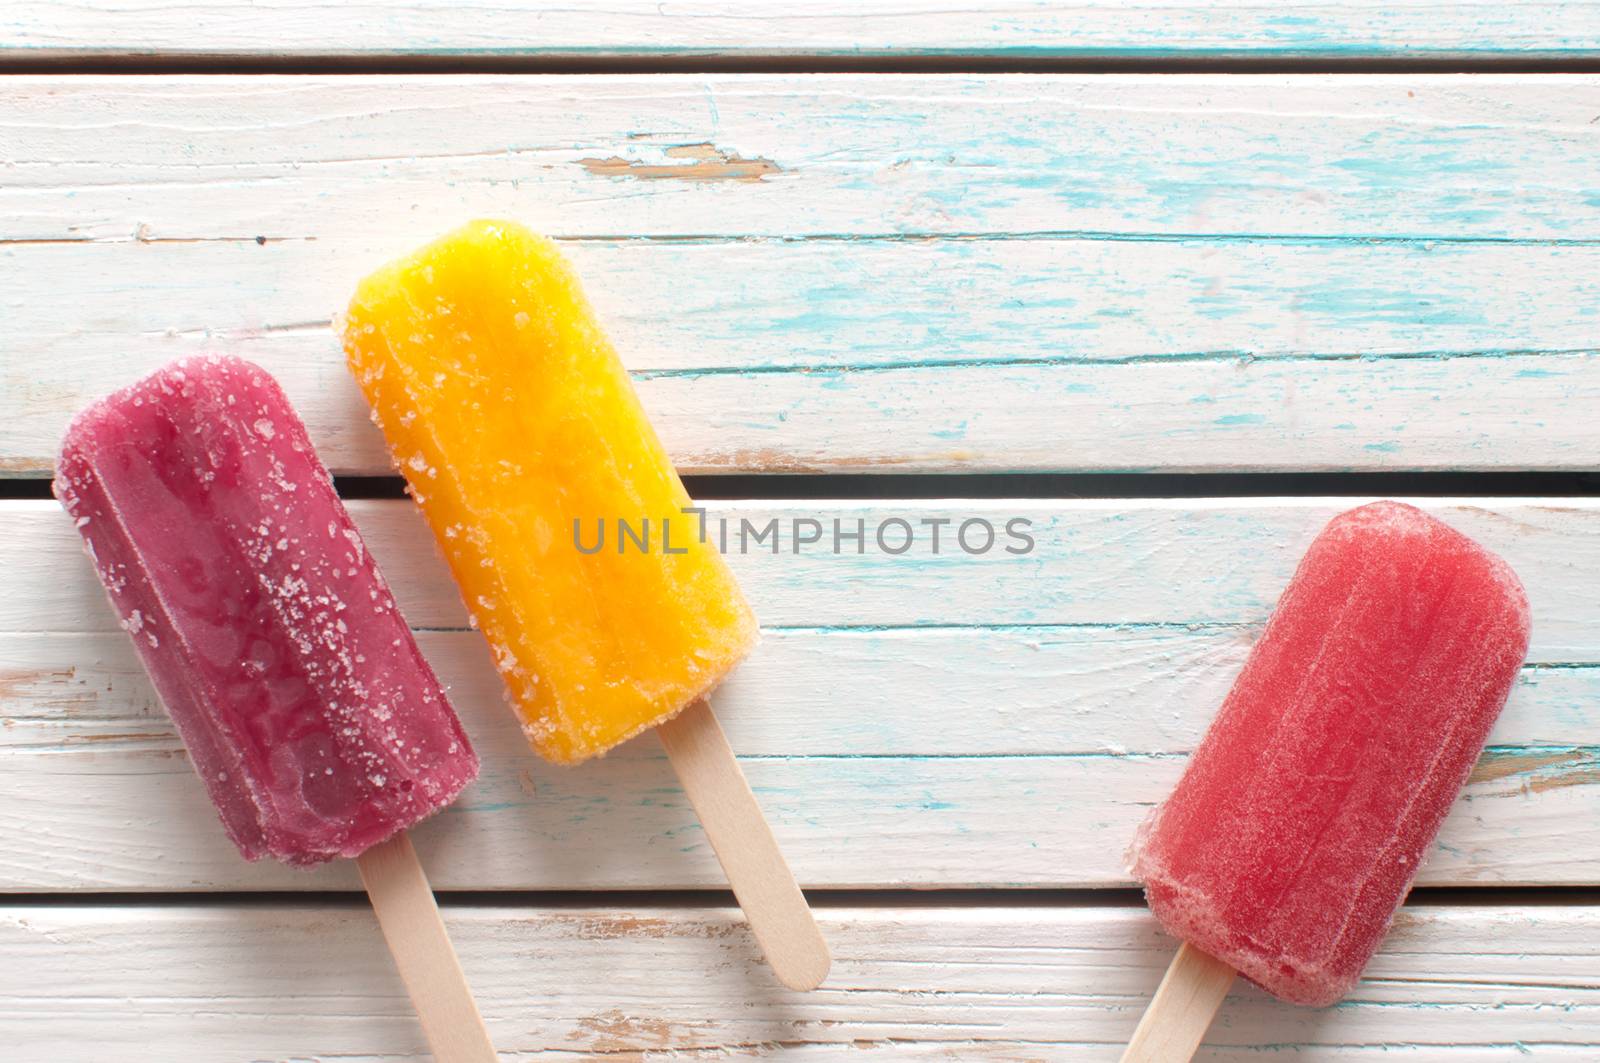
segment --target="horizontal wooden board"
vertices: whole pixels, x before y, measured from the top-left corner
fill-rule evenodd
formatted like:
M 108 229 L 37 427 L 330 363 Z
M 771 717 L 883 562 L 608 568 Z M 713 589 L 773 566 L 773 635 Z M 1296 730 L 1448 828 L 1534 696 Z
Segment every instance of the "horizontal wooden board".
M 365 254 L 388 254 L 467 216 L 510 215 L 556 237 L 680 238 L 1098 234 L 1132 237 L 1214 235 L 1393 240 L 1592 241 L 1600 236 L 1600 206 L 1586 157 L 1600 84 L 1593 75 L 861 75 L 9 77 L 3 86 L 0 129 L 9 147 L 2 236 L 7 240 L 340 241 Z
M 746 773 L 800 882 L 808 888 L 1075 888 L 1131 885 L 1121 856 L 1147 813 L 1174 785 L 1184 758 L 1121 752 L 1114 748 L 1087 754 L 742 755 Z M 437 887 L 448 889 L 610 889 L 725 888 L 725 878 L 653 737 L 580 769 L 559 769 L 534 759 L 498 704 L 461 704 L 462 715 L 484 761 L 483 774 L 458 802 L 412 832 Z M 4 747 L 0 794 L 9 812 L 0 825 L 0 888 L 8 892 L 270 890 L 353 889 L 358 881 L 347 862 L 306 873 L 273 863 L 245 864 L 223 836 L 213 810 L 174 740 L 142 734 L 96 746 L 72 741 L 55 749 Z M 1422 885 L 1594 885 L 1600 882 L 1599 757 L 1593 748 L 1497 746 L 1488 752 L 1423 868 Z M 890 698 L 857 703 L 881 714 Z
M 1137 240 L 1043 235 L 1027 239 L 773 239 L 674 241 L 574 238 L 561 240 L 616 345 L 640 379 L 744 370 L 879 371 L 924 366 L 1117 364 L 1150 359 L 1335 359 L 1587 352 L 1595 348 L 1593 304 L 1600 299 L 1600 244 L 1277 241 L 1249 237 Z M 376 235 L 358 245 L 330 239 L 308 243 L 81 241 L 6 244 L 0 253 L 17 286 L 6 292 L 6 343 L 42 371 L 18 416 L 53 415 L 108 385 L 107 374 L 129 376 L 168 359 L 219 346 L 274 366 L 311 401 L 315 391 L 343 385 L 331 315 L 364 272 L 433 229 L 407 222 L 405 236 Z M 114 337 L 121 361 L 105 357 Z
M 0 260 L 8 325 L 0 350 L 0 474 L 47 475 L 66 419 L 88 400 L 181 354 L 224 349 L 255 358 L 282 378 L 330 466 L 343 473 L 387 472 L 382 444 L 345 372 L 329 323 L 359 275 L 470 215 L 511 215 L 564 239 L 680 467 L 686 471 L 1436 469 L 1588 469 L 1600 455 L 1600 364 L 1592 344 L 1600 191 L 1586 158 L 1600 82 L 1590 77 L 837 77 L 11 78 L 0 89 L 0 135 L 11 149 L 0 197 Z
M 720 909 L 582 909 L 449 907 L 445 919 L 503 1060 L 566 1060 L 589 1052 L 645 1059 L 765 1057 L 1108 1061 L 1116 1059 L 1174 948 L 1143 909 L 1090 907 L 820 909 L 818 919 L 834 950 L 834 968 L 822 989 L 796 995 L 778 988 L 736 913 Z M 349 906 L 0 907 L 0 1033 L 15 1059 L 186 1059 L 202 1044 L 207 1058 L 391 1061 L 425 1059 L 425 1045 L 368 908 Z M 1405 908 L 1363 982 L 1336 1009 L 1316 1010 L 1283 1005 L 1250 986 L 1236 985 L 1197 1059 L 1205 1063 L 1259 1059 L 1263 1051 L 1322 1061 L 1402 1059 L 1480 1063 L 1527 1057 L 1577 1063 L 1600 1037 L 1600 992 L 1593 983 L 1593 957 L 1600 948 L 1600 915 L 1594 907 L 1419 907 Z
M 1312 534 L 1351 499 L 1237 500 L 710 504 L 710 520 L 791 521 L 809 514 L 863 521 L 1025 517 L 1033 522 L 1036 551 L 1023 557 L 910 554 L 734 554 L 731 559 L 769 627 L 762 647 L 718 695 L 719 711 L 802 881 L 813 887 L 1126 885 L 1121 854 L 1138 822 L 1170 787 Z M 0 887 L 9 891 L 353 888 L 356 878 L 346 866 L 309 874 L 240 862 L 222 834 L 59 509 L 45 502 L 0 506 L 0 565 L 14 590 L 0 604 L 0 806 Z M 654 740 L 641 738 L 596 764 L 564 770 L 536 761 L 513 725 L 479 637 L 467 630 L 449 578 L 408 502 L 357 502 L 351 506 L 485 759 L 484 774 L 459 803 L 415 832 L 437 883 L 449 888 L 607 888 L 716 886 L 721 876 Z M 1426 883 L 1600 883 L 1600 665 L 1590 573 L 1600 566 L 1600 503 L 1448 499 L 1423 503 L 1508 557 L 1527 584 L 1535 613 L 1535 648 L 1487 753 L 1423 874 Z
M 727 555 L 763 622 L 772 627 L 1036 626 L 1262 624 L 1308 544 L 1329 518 L 1368 499 L 1307 497 L 1198 499 L 977 499 L 854 501 L 705 501 L 708 535 L 729 538 Z M 1600 568 L 1600 498 L 1555 499 L 1410 499 L 1509 559 L 1528 588 L 1535 615 L 1532 660 L 1545 663 L 1592 663 L 1600 658 L 1600 615 L 1588 577 Z M 53 500 L 0 502 L 0 564 L 10 593 L 0 597 L 0 632 L 113 631 L 118 629 L 72 526 Z M 355 500 L 348 506 L 415 628 L 464 629 L 467 621 L 457 591 L 420 516 L 408 500 Z M 960 523 L 980 519 L 996 529 L 995 546 L 986 553 L 967 553 L 955 541 Z M 795 550 L 793 530 L 808 519 L 822 524 L 823 541 Z M 905 554 L 886 553 L 878 543 L 900 548 L 904 533 L 897 521 L 910 526 L 915 537 Z M 834 521 L 842 537 L 863 529 L 862 553 L 846 538 L 833 553 Z M 1005 530 L 1012 520 L 1034 543 L 1029 551 Z M 775 523 L 777 539 L 758 544 L 753 537 Z M 968 545 L 980 547 L 981 527 L 972 527 Z M 938 552 L 931 541 L 935 521 L 942 521 Z
M 1447 357 L 1263 361 L 1234 357 L 1102 365 L 944 365 L 899 367 L 883 372 L 791 370 L 676 374 L 641 381 L 641 397 L 681 473 L 1058 472 L 1422 471 L 1589 470 L 1600 453 L 1600 424 L 1588 414 L 1600 404 L 1600 356 L 1584 352 Z M 337 474 L 388 474 L 392 463 L 331 343 L 316 358 L 261 363 L 284 378 L 321 452 Z M 55 393 L 47 405 L 15 405 L 26 413 L 0 429 L 10 453 L 0 474 L 48 477 L 70 412 L 111 389 L 97 362 L 77 370 L 99 382 L 78 390 L 51 379 L 55 372 L 11 376 L 13 393 Z M 117 383 L 129 383 L 158 360 L 133 372 L 118 370 Z
M 17 0 L 0 32 L 0 54 L 19 56 L 377 56 L 635 59 L 654 57 L 883 56 L 902 57 L 957 56 L 1133 58 L 1246 56 L 1339 59 L 1366 57 L 1582 57 L 1600 53 L 1600 21 L 1589 6 L 1549 2 L 1498 4 L 1481 1 L 1441 5 L 1413 0 L 1295 0 L 1269 5 L 1198 0 L 1152 5 L 1119 0 L 974 4 L 909 0 L 813 3 L 792 11 L 757 0 L 716 0 L 688 5 L 639 0 L 597 2 L 373 0 L 354 8 L 339 4 L 199 2 L 175 8 L 158 0 L 128 0 L 89 7 L 60 0 Z

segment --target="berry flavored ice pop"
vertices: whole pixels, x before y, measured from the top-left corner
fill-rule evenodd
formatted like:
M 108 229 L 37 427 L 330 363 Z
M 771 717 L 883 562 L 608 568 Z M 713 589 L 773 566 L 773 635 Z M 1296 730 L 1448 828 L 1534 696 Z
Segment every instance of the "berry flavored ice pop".
M 812 988 L 826 975 L 827 949 L 704 697 L 754 647 L 757 624 L 723 559 L 700 535 L 690 500 L 569 268 L 552 244 L 513 223 L 474 222 L 363 281 L 348 310 L 343 337 L 351 368 L 454 573 L 473 622 L 485 633 L 514 709 L 538 753 L 567 764 L 599 755 L 641 731 L 656 728 L 759 940 L 780 978 L 793 988 Z M 644 540 L 587 542 L 597 523 L 617 528 L 619 519 Z
M 478 759 L 286 398 L 267 372 L 238 359 L 206 357 L 179 361 L 83 410 L 68 429 L 54 483 L 92 561 L 235 845 L 249 861 L 266 855 L 304 867 L 339 857 L 355 857 L 438 1058 L 480 1061 L 494 1058 L 405 830 L 450 802 L 477 775 Z
M 1132 867 L 1158 920 L 1184 943 L 1124 1060 L 1188 1059 L 1237 972 L 1286 1001 L 1324 1007 L 1347 993 L 1373 955 L 1498 717 L 1528 648 L 1530 615 L 1523 588 L 1505 561 L 1433 517 L 1409 505 L 1379 501 L 1336 516 L 1313 542 L 1225 702 L 1172 794 L 1142 826 L 1132 851 Z

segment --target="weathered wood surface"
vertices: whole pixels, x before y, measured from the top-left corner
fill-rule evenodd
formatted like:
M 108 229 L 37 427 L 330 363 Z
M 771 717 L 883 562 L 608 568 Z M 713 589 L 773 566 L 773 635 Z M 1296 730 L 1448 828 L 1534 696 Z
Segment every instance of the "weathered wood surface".
M 1294 0 L 1266 5 L 1229 0 L 1186 0 L 1156 5 L 1120 0 L 969 2 L 902 0 L 776 5 L 760 0 L 716 0 L 691 4 L 633 0 L 552 3 L 547 0 L 370 0 L 359 5 L 213 0 L 176 6 L 157 0 L 106 0 L 89 4 L 52 0 L 23 0 L 10 4 L 0 30 L 0 56 L 306 56 L 555 57 L 583 59 L 718 56 L 960 56 L 1129 58 L 1248 56 L 1341 59 L 1365 57 L 1588 57 L 1600 52 L 1600 17 L 1589 3 L 1467 1 L 1443 5 L 1415 0 Z
M 1312 535 L 1351 499 L 710 504 L 712 521 L 790 524 L 797 518 L 879 521 L 1026 517 L 1037 547 L 1027 556 L 916 551 L 900 556 L 789 551 L 731 556 L 768 630 L 762 647 L 717 696 L 718 711 L 802 883 L 815 887 L 1126 885 L 1121 854 L 1141 817 L 1169 789 Z M 0 888 L 16 891 L 350 888 L 348 867 L 307 874 L 237 860 L 89 570 L 69 521 L 48 501 L 0 506 L 0 565 L 9 589 L 0 606 L 0 824 Z M 718 885 L 721 875 L 656 743 L 644 738 L 577 770 L 549 767 L 530 754 L 504 706 L 481 639 L 468 629 L 448 575 L 409 502 L 353 502 L 352 509 L 484 758 L 484 775 L 456 805 L 414 832 L 434 882 L 444 888 L 632 888 Z M 1423 874 L 1426 884 L 1600 884 L 1600 667 L 1592 573 L 1600 567 L 1600 501 L 1476 500 L 1423 503 L 1508 558 L 1527 584 L 1536 619 L 1533 653 L 1487 753 Z
M 1600 362 L 1591 336 L 1600 289 L 1600 178 L 1593 164 L 1600 80 L 1592 77 L 1070 77 L 794 76 L 597 77 L 13 78 L 0 85 L 0 298 L 8 323 L 0 344 L 0 473 L 46 476 L 65 421 L 86 401 L 180 354 L 224 348 L 256 359 L 281 377 L 338 472 L 387 472 L 383 447 L 346 375 L 328 323 L 362 272 L 471 215 L 511 215 L 564 240 L 683 471 L 924 470 L 1576 469 L 1600 464 Z
M 1114 1061 L 1175 948 L 1141 908 L 1019 906 L 1011 908 L 822 908 L 818 915 L 837 955 L 833 975 L 821 989 L 801 996 L 778 988 L 735 911 L 687 908 L 635 910 L 449 907 L 445 918 L 498 1046 L 507 1060 L 569 1059 L 585 1052 L 643 1058 L 872 1058 Z M 76 1061 L 189 1058 L 203 1044 L 207 1059 L 423 1059 L 421 1035 L 368 908 L 338 906 L 0 907 L 0 1034 L 13 1058 Z M 1351 997 L 1331 1011 L 1288 1007 L 1241 983 L 1233 990 L 1198 1059 L 1211 1063 L 1259 1060 L 1264 1044 L 1295 1059 L 1500 1062 L 1524 1057 L 1578 1063 L 1600 1038 L 1600 996 L 1592 960 L 1600 945 L 1600 913 L 1588 906 L 1418 907 L 1403 909 L 1392 934 Z
M 339 472 L 385 473 L 388 463 L 343 370 L 328 322 L 361 272 L 467 216 L 516 216 L 563 241 L 684 471 L 1571 469 L 1600 467 L 1600 365 L 1592 335 L 1600 278 L 1599 78 L 1587 77 L 771 76 L 618 77 L 7 78 L 0 92 L 0 475 L 46 476 L 65 420 L 83 403 L 177 355 L 223 348 L 256 359 L 282 377 Z M 1205 727 L 1303 547 L 1343 500 L 722 504 L 715 511 L 753 518 L 1030 516 L 1039 549 L 1029 557 L 734 556 L 767 626 L 764 645 L 718 697 L 719 712 L 801 878 L 813 887 L 1126 886 L 1119 853 Z M 424 1059 L 422 1037 L 365 904 L 287 892 L 358 887 L 350 866 L 305 875 L 237 860 L 59 511 L 50 503 L 1 502 L 0 525 L 0 890 L 41 895 L 0 907 L 0 1056 L 23 1060 Z M 1115 1060 L 1174 947 L 1124 894 L 1053 908 L 1019 893 L 1009 906 L 822 908 L 837 962 L 830 988 L 800 999 L 779 990 L 735 912 L 701 908 L 446 907 L 458 948 L 507 1060 L 737 1057 Z M 1600 55 L 1600 5 L 1556 3 L 1232 2 L 813 5 L 799 16 L 750 0 L 545 4 L 376 0 L 362 4 L 22 0 L 0 14 L 0 57 L 393 56 L 578 60 L 785 56 L 1588 58 Z M 416 836 L 435 883 L 447 889 L 717 887 L 723 880 L 657 746 L 647 739 L 576 772 L 537 762 L 513 728 L 482 647 L 408 504 L 358 503 L 356 512 L 485 758 L 485 778 Z M 1283 1007 L 1244 987 L 1228 1001 L 1201 1061 L 1594 1059 L 1600 909 L 1519 895 L 1498 906 L 1409 907 L 1353 998 L 1326 1013 Z M 1599 504 L 1474 498 L 1431 505 L 1514 562 L 1535 600 L 1536 644 L 1499 728 L 1423 875 L 1425 884 L 1600 884 Z M 107 889 L 191 895 L 107 907 L 63 894 Z M 207 896 L 210 890 L 284 890 L 270 903 Z

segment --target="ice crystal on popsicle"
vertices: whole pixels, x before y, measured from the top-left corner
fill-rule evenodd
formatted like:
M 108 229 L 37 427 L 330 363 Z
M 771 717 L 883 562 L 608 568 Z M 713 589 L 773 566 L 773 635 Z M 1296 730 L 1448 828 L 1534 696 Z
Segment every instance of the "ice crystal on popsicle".
M 572 271 L 551 242 L 509 222 L 475 222 L 370 276 L 359 286 L 342 327 L 349 364 L 459 583 L 472 623 L 483 631 L 527 736 L 542 755 L 559 762 L 582 761 L 666 720 L 716 685 L 755 643 L 756 622 L 723 559 L 701 536 L 688 496 L 647 419 L 619 360 L 593 317 Z M 649 548 L 611 540 L 594 553 L 577 549 L 574 523 L 618 522 L 654 531 Z
M 1529 644 L 1529 610 L 1522 586 L 1505 562 L 1447 525 L 1411 506 L 1381 501 L 1338 515 L 1314 541 L 1216 718 L 1173 792 L 1142 827 L 1132 853 L 1134 875 L 1144 883 L 1151 909 L 1168 929 L 1280 997 L 1302 1004 L 1328 1005 L 1347 992 L 1377 948 L 1506 701 Z
M 477 758 L 283 392 L 264 370 L 236 358 L 205 357 L 181 360 L 85 409 L 68 429 L 55 481 L 55 492 L 75 519 L 90 557 L 235 844 L 249 860 L 268 854 L 295 865 L 357 855 L 448 804 L 477 773 Z

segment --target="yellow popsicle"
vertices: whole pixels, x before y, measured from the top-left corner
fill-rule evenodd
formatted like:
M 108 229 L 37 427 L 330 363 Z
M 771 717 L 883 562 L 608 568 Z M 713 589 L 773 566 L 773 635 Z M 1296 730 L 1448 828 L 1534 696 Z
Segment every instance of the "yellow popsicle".
M 343 336 L 349 364 L 458 581 L 465 605 L 485 635 L 527 737 L 542 755 L 561 764 L 582 761 L 670 718 L 717 684 L 757 641 L 757 622 L 715 546 L 702 541 L 700 519 L 684 511 L 692 505 L 568 265 L 552 243 L 513 223 L 478 220 L 372 275 L 361 284 L 348 310 Z

